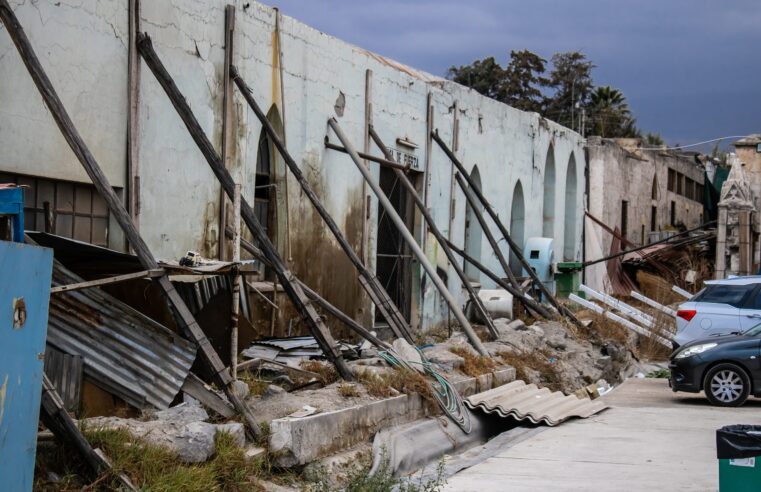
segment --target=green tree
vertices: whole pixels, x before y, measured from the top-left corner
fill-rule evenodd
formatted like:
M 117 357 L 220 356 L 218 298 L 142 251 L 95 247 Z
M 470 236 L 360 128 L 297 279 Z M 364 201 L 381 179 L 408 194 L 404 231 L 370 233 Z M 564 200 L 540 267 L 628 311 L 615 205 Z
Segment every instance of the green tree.
M 494 57 L 490 57 L 482 60 L 476 60 L 471 64 L 458 67 L 453 66 L 448 70 L 447 77 L 451 80 L 471 88 L 483 95 L 499 100 L 504 73 L 504 69 L 497 63 Z
M 551 60 L 553 68 L 549 75 L 548 87 L 554 91 L 552 95 L 544 100 L 544 115 L 550 119 L 574 130 L 579 129 L 580 115 L 579 110 L 587 106 L 593 86 L 591 73 L 595 65 L 581 52 L 554 53 Z
M 526 111 L 541 112 L 543 103 L 542 87 L 548 86 L 549 80 L 541 75 L 545 73 L 546 60 L 528 50 L 514 51 L 510 52 L 510 62 L 505 70 L 498 99 L 518 109 Z
M 644 138 L 646 145 L 654 147 L 661 146 L 665 144 L 665 143 L 660 133 L 654 132 L 648 132 Z
M 596 88 L 589 94 L 588 112 L 591 134 L 598 135 L 606 138 L 637 137 L 639 134 L 624 94 L 618 89 L 606 86 Z

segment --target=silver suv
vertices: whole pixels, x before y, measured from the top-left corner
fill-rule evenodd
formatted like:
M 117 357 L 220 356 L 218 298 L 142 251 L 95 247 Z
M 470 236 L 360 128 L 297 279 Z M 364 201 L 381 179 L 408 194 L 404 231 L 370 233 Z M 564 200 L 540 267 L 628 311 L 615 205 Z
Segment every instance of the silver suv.
M 710 336 L 735 332 L 741 332 L 761 323 L 761 276 L 746 276 L 719 280 L 705 281 L 706 287 L 686 302 L 679 306 L 676 319 L 677 333 L 674 339 L 675 345 L 680 346 L 694 340 Z

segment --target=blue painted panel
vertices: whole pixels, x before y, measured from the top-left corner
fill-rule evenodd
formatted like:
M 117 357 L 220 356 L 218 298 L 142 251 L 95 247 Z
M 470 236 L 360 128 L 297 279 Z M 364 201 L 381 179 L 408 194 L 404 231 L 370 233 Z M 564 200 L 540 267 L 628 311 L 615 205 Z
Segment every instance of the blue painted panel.
M 16 242 L 24 242 L 24 199 L 23 188 L 19 187 L 13 188 L 0 188 L 0 214 L 11 216 L 12 232 L 12 239 Z
M 32 489 L 37 430 L 39 415 L 52 267 L 52 250 L 24 244 L 0 241 L 0 490 L 17 491 L 28 491 Z

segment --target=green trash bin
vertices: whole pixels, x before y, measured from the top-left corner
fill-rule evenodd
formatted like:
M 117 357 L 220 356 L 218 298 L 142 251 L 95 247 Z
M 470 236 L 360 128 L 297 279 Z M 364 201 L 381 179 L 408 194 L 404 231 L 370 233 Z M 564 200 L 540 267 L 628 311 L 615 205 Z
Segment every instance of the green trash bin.
M 556 281 L 557 297 L 566 298 L 572 293 L 578 293 L 580 282 L 580 276 L 581 262 L 558 262 L 556 266 L 557 273 L 556 276 Z
M 753 425 L 731 425 L 719 429 L 716 434 L 717 442 L 717 457 L 719 461 L 719 492 L 752 492 L 761 491 L 761 426 Z

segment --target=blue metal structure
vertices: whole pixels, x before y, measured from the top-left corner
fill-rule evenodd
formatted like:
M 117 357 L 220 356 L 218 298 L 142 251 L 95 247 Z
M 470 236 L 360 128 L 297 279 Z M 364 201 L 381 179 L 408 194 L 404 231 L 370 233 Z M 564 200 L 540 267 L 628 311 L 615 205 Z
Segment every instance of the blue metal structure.
M 39 416 L 53 258 L 52 250 L 35 246 L 12 242 L 0 241 L 0 490 L 17 491 L 32 491 L 38 422 Z
M 5 215 L 10 216 L 12 229 L 12 240 L 20 243 L 24 243 L 24 201 L 23 188 L 19 187 L 9 187 L 5 188 L 0 188 L 0 216 Z
M 535 237 L 527 239 L 523 253 L 528 263 L 536 273 L 539 279 L 554 296 L 555 293 L 555 281 L 553 269 L 554 259 L 553 238 Z M 523 269 L 523 275 L 527 277 L 528 273 Z

